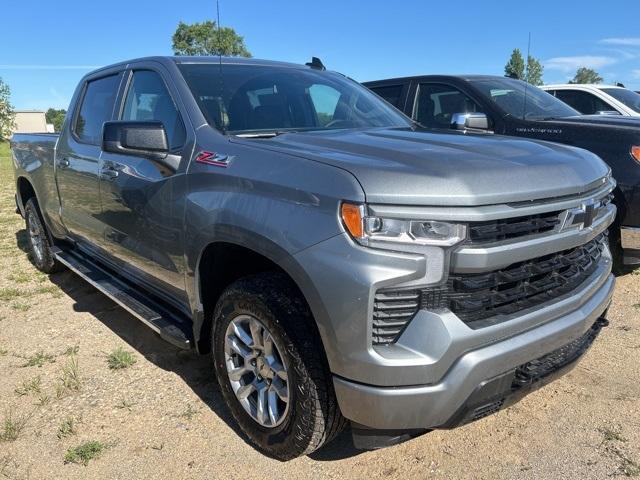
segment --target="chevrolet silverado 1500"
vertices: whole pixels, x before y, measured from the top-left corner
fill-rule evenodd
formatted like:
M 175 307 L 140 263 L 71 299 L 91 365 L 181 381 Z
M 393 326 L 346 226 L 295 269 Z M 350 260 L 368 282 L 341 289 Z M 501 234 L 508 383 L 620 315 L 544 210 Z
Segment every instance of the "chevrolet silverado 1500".
M 153 57 L 119 63 L 90 73 L 78 84 L 61 135 L 15 135 L 11 141 L 19 212 L 25 217 L 32 261 L 44 273 L 67 267 L 108 295 L 173 345 L 212 354 L 211 368 L 233 417 L 255 447 L 273 457 L 287 459 L 311 452 L 332 439 L 350 422 L 357 446 L 370 448 L 403 440 L 434 428 L 451 428 L 493 413 L 569 369 L 592 343 L 603 325 L 614 287 L 606 232 L 617 211 L 610 198 L 615 185 L 608 167 L 595 155 L 580 149 L 541 141 L 426 131 L 360 85 L 338 73 L 325 71 L 317 60 L 306 66 L 248 59 Z

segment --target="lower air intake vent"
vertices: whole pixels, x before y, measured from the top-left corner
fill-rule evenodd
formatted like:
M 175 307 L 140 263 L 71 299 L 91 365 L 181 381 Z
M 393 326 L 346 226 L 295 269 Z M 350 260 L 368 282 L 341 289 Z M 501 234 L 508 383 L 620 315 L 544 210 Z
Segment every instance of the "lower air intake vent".
M 394 342 L 398 337 L 404 328 L 418 311 L 420 304 L 420 292 L 417 290 L 380 290 L 375 294 L 373 317 L 373 345 L 386 345 Z

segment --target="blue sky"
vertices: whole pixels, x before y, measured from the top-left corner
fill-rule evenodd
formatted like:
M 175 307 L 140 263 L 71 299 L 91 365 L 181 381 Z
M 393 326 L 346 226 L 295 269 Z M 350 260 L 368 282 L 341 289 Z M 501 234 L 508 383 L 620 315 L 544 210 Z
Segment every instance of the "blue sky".
M 472 73 L 501 74 L 512 49 L 517 46 L 526 52 L 528 31 L 532 36 L 532 54 L 544 61 L 546 83 L 563 82 L 572 77 L 577 67 L 582 65 L 596 68 L 608 83 L 618 81 L 640 91 L 640 2 L 636 0 L 566 2 L 541 0 L 535 2 L 487 1 L 428 2 L 424 1 L 340 1 L 220 0 L 222 26 L 233 26 L 243 37 L 254 57 L 302 63 L 318 55 L 330 69 L 340 71 L 360 81 L 396 76 L 432 73 Z M 179 20 L 191 22 L 215 18 L 215 0 L 183 0 L 179 1 L 123 0 L 97 1 L 3 0 L 2 15 L 6 20 L 0 30 L 0 76 L 12 88 L 12 102 L 17 109 L 66 108 L 78 79 L 92 68 L 128 58 L 159 54 L 171 54 L 171 36 Z

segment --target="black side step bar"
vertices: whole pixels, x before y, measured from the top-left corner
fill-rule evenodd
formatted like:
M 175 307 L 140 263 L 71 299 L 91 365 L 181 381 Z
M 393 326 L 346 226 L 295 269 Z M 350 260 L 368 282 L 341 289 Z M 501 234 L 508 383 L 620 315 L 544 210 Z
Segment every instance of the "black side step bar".
M 73 252 L 54 247 L 53 252 L 56 259 L 139 319 L 157 333 L 165 340 L 179 348 L 190 349 L 193 344 L 189 330 L 183 322 L 160 305 L 152 300 L 147 298 L 118 278 L 111 274 L 105 269 L 83 256 L 78 255 Z

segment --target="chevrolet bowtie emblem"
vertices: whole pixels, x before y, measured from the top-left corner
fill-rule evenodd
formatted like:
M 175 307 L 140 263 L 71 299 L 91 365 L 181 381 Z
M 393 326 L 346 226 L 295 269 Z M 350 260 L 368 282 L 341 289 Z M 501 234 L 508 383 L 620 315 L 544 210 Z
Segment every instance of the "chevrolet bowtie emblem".
M 564 219 L 561 225 L 560 232 L 568 229 L 577 227 L 579 229 L 587 228 L 592 225 L 599 212 L 599 210 L 602 204 L 601 201 L 592 199 L 582 203 L 581 206 L 567 210 L 564 214 Z

